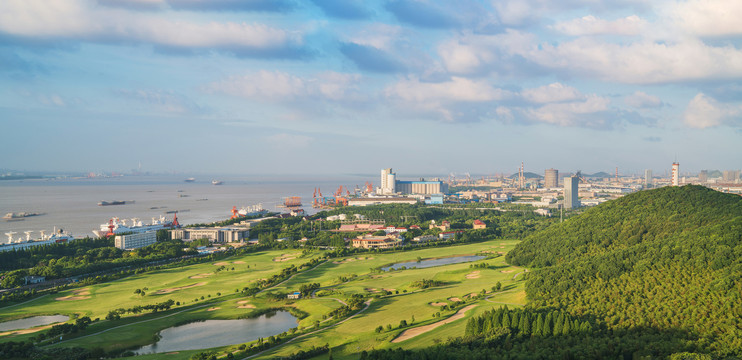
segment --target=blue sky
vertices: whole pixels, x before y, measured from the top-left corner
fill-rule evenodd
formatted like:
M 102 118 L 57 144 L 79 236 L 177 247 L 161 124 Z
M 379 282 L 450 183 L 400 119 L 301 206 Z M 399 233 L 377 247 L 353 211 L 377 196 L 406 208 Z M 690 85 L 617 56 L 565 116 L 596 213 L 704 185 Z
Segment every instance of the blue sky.
M 140 162 L 145 170 L 198 173 L 271 174 L 376 174 L 380 168 L 393 167 L 398 174 L 513 173 L 524 160 L 527 170 L 539 173 L 550 166 L 562 170 L 640 172 L 647 167 L 661 175 L 677 157 L 683 171 L 741 168 L 742 145 L 742 24 L 735 15 L 742 13 L 742 2 L 735 0 L 605 0 L 469 0 L 447 1 L 405 0 L 3 0 L 0 7 L 0 168 L 31 170 L 119 171 L 134 168 Z

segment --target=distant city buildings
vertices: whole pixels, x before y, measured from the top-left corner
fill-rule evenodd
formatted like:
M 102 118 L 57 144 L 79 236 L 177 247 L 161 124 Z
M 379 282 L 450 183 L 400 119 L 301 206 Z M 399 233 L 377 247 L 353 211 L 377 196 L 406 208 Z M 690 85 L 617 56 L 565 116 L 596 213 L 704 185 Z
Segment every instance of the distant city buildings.
M 572 176 L 564 178 L 564 208 L 569 209 L 576 208 L 580 206 L 579 197 L 579 185 L 580 179 L 576 174 Z
M 706 170 L 701 170 L 698 176 L 698 181 L 701 183 L 707 183 L 708 181 L 708 171 Z
M 389 195 L 395 193 L 396 181 L 396 174 L 392 172 L 392 168 L 381 169 L 381 177 L 380 182 L 379 193 L 383 195 Z
M 674 186 L 679 186 L 680 184 L 679 163 L 675 161 L 672 165 L 671 178 L 671 185 Z
M 652 187 L 653 183 L 653 178 L 652 171 L 651 169 L 647 169 L 645 170 L 644 179 L 644 186 L 645 188 L 649 188 Z
M 558 170 L 556 169 L 546 169 L 545 171 L 544 182 L 544 188 L 557 188 L 559 187 L 558 182 Z
M 740 175 L 739 171 L 735 170 L 724 170 L 722 174 L 722 181 L 725 183 L 736 183 L 739 179 Z

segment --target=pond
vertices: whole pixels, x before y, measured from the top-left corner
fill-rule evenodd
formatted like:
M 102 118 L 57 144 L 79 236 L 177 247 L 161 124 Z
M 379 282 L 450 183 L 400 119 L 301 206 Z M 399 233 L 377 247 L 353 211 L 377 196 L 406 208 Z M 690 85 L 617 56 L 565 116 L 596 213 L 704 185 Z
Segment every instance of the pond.
M 297 318 L 285 311 L 276 311 L 255 318 L 234 320 L 208 320 L 164 329 L 159 333 L 161 337 L 159 341 L 153 344 L 142 347 L 133 351 L 138 355 L 187 350 L 194 350 L 245 343 L 258 339 L 280 334 L 296 326 Z
M 37 316 L 16 320 L 4 322 L 0 322 L 0 332 L 30 328 L 38 326 L 51 324 L 60 322 L 64 322 L 70 319 L 68 316 L 60 315 L 53 315 L 49 316 Z
M 386 267 L 382 267 L 381 270 L 386 271 L 393 269 L 397 270 L 403 267 L 410 268 L 425 268 L 459 263 L 476 261 L 487 258 L 485 256 L 473 255 L 467 256 L 462 256 L 442 258 L 437 259 L 425 260 L 417 262 L 407 262 L 397 263 Z

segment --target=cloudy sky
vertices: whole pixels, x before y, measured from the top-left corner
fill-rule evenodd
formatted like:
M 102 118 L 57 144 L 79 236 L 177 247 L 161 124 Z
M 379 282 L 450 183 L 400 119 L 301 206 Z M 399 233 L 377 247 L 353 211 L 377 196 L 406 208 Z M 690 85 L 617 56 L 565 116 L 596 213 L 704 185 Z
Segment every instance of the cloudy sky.
M 27 170 L 119 171 L 134 168 L 140 161 L 144 170 L 200 173 L 275 174 L 376 174 L 381 167 L 393 167 L 402 178 L 404 174 L 513 173 L 524 160 L 527 171 L 540 172 L 549 167 L 564 170 L 638 172 L 648 167 L 661 175 L 677 157 L 683 171 L 742 168 L 742 20 L 742 0 L 463 0 L 449 1 L 401 0 L 1 0 L 0 5 L 0 163 L 0 168 Z

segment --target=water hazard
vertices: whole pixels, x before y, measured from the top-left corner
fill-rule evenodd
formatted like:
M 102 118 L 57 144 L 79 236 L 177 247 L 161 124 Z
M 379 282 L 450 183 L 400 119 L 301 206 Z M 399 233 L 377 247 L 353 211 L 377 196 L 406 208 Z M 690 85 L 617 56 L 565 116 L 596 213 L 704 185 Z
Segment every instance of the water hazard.
M 30 328 L 38 326 L 51 324 L 60 322 L 64 322 L 70 319 L 68 316 L 60 315 L 53 315 L 49 316 L 37 316 L 16 320 L 4 322 L 0 322 L 0 332 Z
M 235 320 L 209 320 L 191 323 L 162 330 L 159 334 L 161 338 L 157 343 L 141 347 L 133 351 L 138 355 L 176 351 L 203 349 L 249 342 L 254 340 L 279 334 L 297 326 L 297 318 L 285 311 L 278 311 L 262 315 L 256 318 Z
M 461 263 L 466 262 L 470 262 L 480 260 L 486 258 L 485 256 L 473 255 L 465 256 L 450 257 L 437 259 L 425 260 L 417 262 L 407 262 L 397 263 L 386 267 L 382 267 L 381 270 L 386 271 L 393 269 L 397 270 L 403 267 L 408 268 L 425 268 L 446 265 Z

